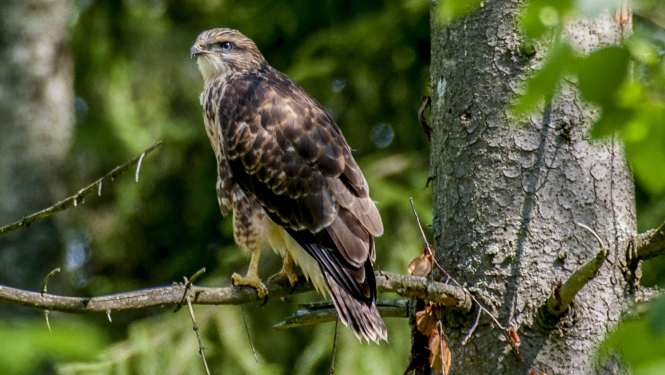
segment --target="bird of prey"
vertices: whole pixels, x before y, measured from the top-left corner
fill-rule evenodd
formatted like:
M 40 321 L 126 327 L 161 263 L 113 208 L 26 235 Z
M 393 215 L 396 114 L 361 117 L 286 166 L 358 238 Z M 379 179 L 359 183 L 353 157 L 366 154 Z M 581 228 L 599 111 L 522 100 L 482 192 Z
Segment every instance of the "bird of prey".
M 371 341 L 387 340 L 387 331 L 375 305 L 376 283 L 372 265 L 376 257 L 374 237 L 383 234 L 383 226 L 377 207 L 369 195 L 368 184 L 352 155 L 350 147 L 333 119 L 312 96 L 294 81 L 268 64 L 253 41 L 238 31 L 226 27 L 201 32 L 190 51 L 190 57 L 197 56 L 197 65 L 203 77 L 204 87 L 201 97 L 205 126 L 217 159 L 218 180 L 216 185 L 219 204 L 224 215 L 233 210 L 234 239 L 242 249 L 252 254 L 247 276 L 231 275 L 235 284 L 255 287 L 260 297 L 267 295 L 267 289 L 258 276 L 258 262 L 262 246 L 266 242 L 284 258 L 282 269 L 275 277 L 285 277 L 293 284 L 298 279 L 292 268 L 292 262 L 296 263 L 318 291 L 324 295 L 328 292 L 343 323 L 351 327 L 356 336 Z

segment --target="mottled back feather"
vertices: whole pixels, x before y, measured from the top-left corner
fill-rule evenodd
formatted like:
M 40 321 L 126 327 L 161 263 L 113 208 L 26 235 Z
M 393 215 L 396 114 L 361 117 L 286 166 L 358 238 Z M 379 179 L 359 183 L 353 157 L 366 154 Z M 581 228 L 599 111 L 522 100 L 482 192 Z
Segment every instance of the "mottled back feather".
M 205 123 L 218 158 L 220 181 L 217 185 L 234 184 L 254 198 L 273 221 L 284 228 L 319 264 L 336 306 L 344 322 L 365 327 L 353 327 L 356 333 L 373 340 L 386 337 L 385 328 L 373 303 L 376 298 L 376 286 L 372 266 L 375 259 L 374 237 L 383 234 L 383 225 L 375 203 L 371 200 L 367 183 L 352 155 L 350 149 L 339 128 L 324 108 L 292 79 L 269 66 L 252 41 L 233 29 L 213 29 L 201 34 L 192 48 L 192 54 L 200 55 L 198 64 L 206 82 L 203 100 Z M 224 41 L 233 41 L 235 50 L 221 51 Z

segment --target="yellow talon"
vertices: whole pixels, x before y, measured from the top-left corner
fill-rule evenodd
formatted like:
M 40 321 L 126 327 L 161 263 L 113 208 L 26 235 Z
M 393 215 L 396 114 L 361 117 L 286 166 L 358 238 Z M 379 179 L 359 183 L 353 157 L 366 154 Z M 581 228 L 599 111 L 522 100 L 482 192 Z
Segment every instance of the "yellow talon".
M 263 298 L 268 295 L 268 290 L 266 286 L 262 282 L 258 276 L 254 275 L 253 276 L 248 274 L 246 277 L 244 277 L 236 273 L 232 275 L 233 284 L 237 286 L 249 286 L 255 288 L 259 297 L 259 298 Z
M 298 275 L 293 271 L 292 259 L 289 253 L 287 252 L 284 258 L 283 266 L 281 270 L 277 273 L 269 278 L 269 282 L 272 282 L 283 279 L 285 278 L 289 280 L 290 285 L 293 287 L 296 283 L 298 279 Z

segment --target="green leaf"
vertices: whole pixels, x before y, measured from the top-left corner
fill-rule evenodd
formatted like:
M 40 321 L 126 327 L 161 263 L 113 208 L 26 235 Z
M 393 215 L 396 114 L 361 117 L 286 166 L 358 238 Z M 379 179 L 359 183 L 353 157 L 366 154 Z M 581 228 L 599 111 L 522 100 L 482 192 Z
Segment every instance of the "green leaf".
M 662 194 L 665 190 L 665 147 L 665 114 L 661 108 L 654 110 L 641 110 L 637 116 L 622 130 L 622 135 L 625 142 L 627 155 L 633 169 L 636 180 L 650 193 L 656 195 Z
M 552 96 L 561 76 L 568 71 L 571 64 L 575 59 L 571 47 L 566 43 L 561 43 L 553 48 L 549 56 L 542 69 L 529 79 L 525 94 L 521 96 L 513 106 L 513 112 L 519 115 L 525 113 L 533 108 L 541 98 Z
M 522 15 L 522 21 L 521 23 L 528 38 L 540 38 L 546 31 L 559 25 L 564 15 L 570 11 L 572 7 L 572 0 L 537 0 L 529 2 Z
M 438 14 L 439 18 L 442 22 L 446 23 L 463 16 L 479 7 L 484 7 L 484 0 L 440 0 L 437 2 L 438 10 Z
M 605 109 L 614 106 L 617 93 L 627 76 L 629 58 L 629 54 L 626 48 L 613 46 L 600 49 L 581 59 L 578 66 L 579 87 L 582 94 L 585 99 L 598 103 Z
M 610 135 L 620 130 L 631 120 L 635 112 L 632 110 L 612 107 L 607 109 L 603 109 L 601 117 L 592 125 L 591 132 L 591 136 L 595 138 L 599 138 Z
M 663 324 L 654 320 L 664 321 L 665 315 L 665 297 L 661 297 L 650 304 L 648 316 L 622 321 L 614 332 L 610 333 L 601 345 L 599 351 L 601 357 L 618 351 L 623 361 L 631 367 L 632 373 L 642 375 L 652 375 L 663 374 L 665 370 L 665 353 L 662 349 L 665 345 L 665 334 L 663 334 Z

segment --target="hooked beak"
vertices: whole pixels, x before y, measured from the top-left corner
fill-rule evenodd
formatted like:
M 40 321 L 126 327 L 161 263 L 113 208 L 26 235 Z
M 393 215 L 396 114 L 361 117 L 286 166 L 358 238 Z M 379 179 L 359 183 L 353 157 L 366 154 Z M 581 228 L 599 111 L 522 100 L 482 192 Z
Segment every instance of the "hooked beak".
M 207 52 L 206 50 L 202 48 L 199 44 L 195 44 L 191 47 L 190 52 L 190 58 L 193 58 L 194 56 L 198 56 Z

